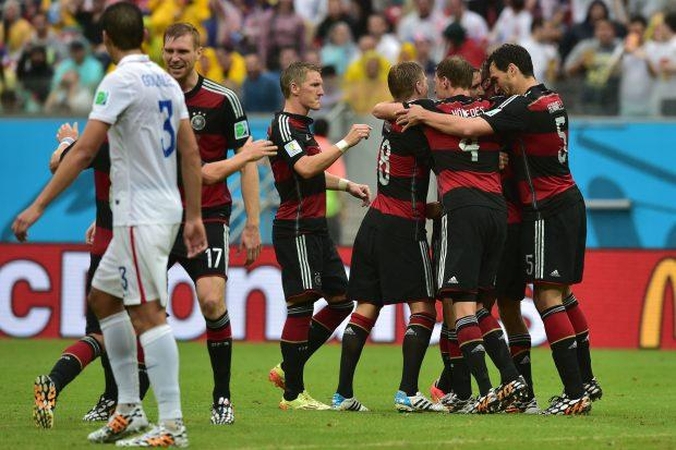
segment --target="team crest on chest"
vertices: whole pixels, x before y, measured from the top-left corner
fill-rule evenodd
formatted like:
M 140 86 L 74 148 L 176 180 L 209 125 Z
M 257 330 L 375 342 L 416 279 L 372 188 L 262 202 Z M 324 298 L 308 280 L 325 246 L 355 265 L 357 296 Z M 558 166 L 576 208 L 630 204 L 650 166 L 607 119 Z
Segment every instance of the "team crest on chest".
M 206 125 L 206 114 L 202 112 L 198 111 L 194 111 L 191 118 L 190 122 L 192 127 L 194 131 L 200 131 L 204 129 Z

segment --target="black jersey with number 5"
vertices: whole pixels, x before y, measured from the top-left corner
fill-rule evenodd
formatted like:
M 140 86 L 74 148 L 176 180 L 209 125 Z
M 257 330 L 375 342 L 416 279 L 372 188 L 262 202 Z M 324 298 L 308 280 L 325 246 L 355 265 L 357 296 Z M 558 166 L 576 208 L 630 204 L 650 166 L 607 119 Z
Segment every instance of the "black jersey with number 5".
M 524 209 L 524 214 L 537 212 L 548 215 L 581 200 L 582 196 L 573 179 L 569 169 L 568 152 L 568 139 L 569 125 L 567 112 L 559 95 L 541 84 L 532 87 L 523 95 L 511 96 L 496 107 L 481 115 L 497 133 L 509 135 L 514 143 L 512 161 L 518 185 L 520 199 Z

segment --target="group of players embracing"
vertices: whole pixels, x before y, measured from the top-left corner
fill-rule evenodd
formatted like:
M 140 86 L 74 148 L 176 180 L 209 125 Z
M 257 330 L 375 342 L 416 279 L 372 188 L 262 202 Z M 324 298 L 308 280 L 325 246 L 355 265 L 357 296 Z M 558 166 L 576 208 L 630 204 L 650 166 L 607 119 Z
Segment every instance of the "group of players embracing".
M 434 82 L 437 100 L 428 100 L 428 83 L 422 68 L 414 62 L 401 62 L 390 69 L 387 82 L 394 101 L 377 104 L 372 113 L 384 121 L 377 163 L 378 190 L 354 241 L 349 282 L 322 218 L 324 189 L 341 189 L 367 201 L 365 187 L 324 173 L 324 169 L 369 133 L 356 124 L 344 139 L 320 153 L 310 131 L 309 111 L 317 108 L 322 94 L 320 69 L 307 63 L 295 63 L 282 74 L 282 90 L 287 84 L 285 108 L 273 121 L 268 138 L 281 150 L 271 160 L 282 202 L 274 224 L 273 239 L 282 274 L 288 313 L 281 341 L 283 362 L 270 370 L 269 379 L 284 390 L 282 409 L 324 409 L 369 411 L 354 395 L 353 379 L 362 350 L 383 305 L 407 303 L 411 313 L 403 340 L 403 365 L 401 381 L 393 401 L 397 410 L 467 413 L 515 412 L 551 415 L 586 414 L 603 393 L 592 372 L 587 321 L 570 286 L 582 281 L 586 233 L 585 203 L 568 166 L 568 115 L 559 95 L 534 79 L 530 54 L 521 46 L 507 43 L 494 51 L 479 71 L 459 56 L 447 58 L 437 66 Z M 519 307 L 528 283 L 533 283 L 533 299 L 542 319 L 555 364 L 565 389 L 541 410 L 535 398 L 531 368 L 531 339 Z M 353 300 L 357 303 L 343 334 L 339 381 L 330 406 L 312 398 L 304 388 L 303 369 L 306 362 L 352 310 Z M 436 300 L 443 304 L 443 324 L 440 343 L 444 369 L 430 389 L 432 401 L 419 392 L 418 374 L 436 321 Z M 486 352 L 500 372 L 500 384 L 492 384 L 485 361 Z M 436 175 L 438 202 L 427 203 L 430 172 Z M 312 317 L 313 302 L 323 296 L 329 304 Z M 492 312 L 496 299 L 509 342 Z M 433 219 L 432 252 L 426 237 L 426 219 Z M 478 395 L 472 395 L 471 375 L 479 387 Z

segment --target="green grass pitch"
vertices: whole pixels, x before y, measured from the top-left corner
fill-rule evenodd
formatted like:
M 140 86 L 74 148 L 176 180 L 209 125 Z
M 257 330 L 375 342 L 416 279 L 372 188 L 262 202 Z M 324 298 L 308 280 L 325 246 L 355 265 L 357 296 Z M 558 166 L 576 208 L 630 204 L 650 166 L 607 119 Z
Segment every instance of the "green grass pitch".
M 355 384 L 355 395 L 373 411 L 368 413 L 281 411 L 277 406 L 282 394 L 267 381 L 267 372 L 280 358 L 279 345 L 235 343 L 232 383 L 236 422 L 233 426 L 213 426 L 209 424 L 211 373 L 204 342 L 180 343 L 182 401 L 191 447 L 197 449 L 350 449 L 373 448 L 434 449 L 441 448 L 466 449 L 597 449 L 676 449 L 676 353 L 667 351 L 629 351 L 595 350 L 593 356 L 596 374 L 605 390 L 603 399 L 595 403 L 591 415 L 584 417 L 550 417 L 513 415 L 467 416 L 435 414 L 402 414 L 395 411 L 392 399 L 398 386 L 401 367 L 401 349 L 391 345 L 368 345 L 364 351 Z M 0 339 L 0 449 L 73 449 L 94 447 L 86 441 L 86 434 L 100 425 L 81 422 L 81 417 L 97 399 L 103 386 L 100 365 L 96 361 L 60 395 L 55 414 L 55 427 L 49 431 L 36 428 L 31 420 L 32 382 L 36 375 L 47 373 L 63 348 L 72 341 Z M 306 386 L 315 398 L 328 402 L 336 387 L 340 345 L 332 344 L 321 349 L 310 361 L 306 369 Z M 541 406 L 552 395 L 559 394 L 561 389 L 548 349 L 538 349 L 533 352 L 535 387 Z M 437 348 L 431 347 L 427 355 L 420 379 L 420 388 L 425 392 L 442 367 Z M 158 416 L 150 394 L 144 405 L 151 421 Z M 492 378 L 496 383 L 499 379 L 493 371 Z

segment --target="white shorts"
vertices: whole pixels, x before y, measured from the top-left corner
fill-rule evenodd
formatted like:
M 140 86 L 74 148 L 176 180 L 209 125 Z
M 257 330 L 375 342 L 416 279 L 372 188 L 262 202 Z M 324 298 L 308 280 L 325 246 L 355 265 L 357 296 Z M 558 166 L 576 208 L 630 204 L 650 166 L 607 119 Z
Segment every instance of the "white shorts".
M 125 305 L 139 305 L 149 301 L 159 300 L 162 306 L 166 307 L 168 294 L 167 289 L 167 266 L 169 254 L 177 235 L 179 224 L 157 224 L 153 225 L 119 226 L 113 227 L 113 237 L 97 268 L 92 281 L 92 287 L 122 299 Z

